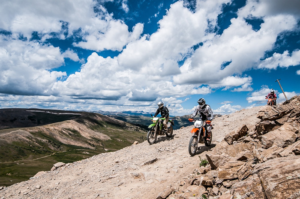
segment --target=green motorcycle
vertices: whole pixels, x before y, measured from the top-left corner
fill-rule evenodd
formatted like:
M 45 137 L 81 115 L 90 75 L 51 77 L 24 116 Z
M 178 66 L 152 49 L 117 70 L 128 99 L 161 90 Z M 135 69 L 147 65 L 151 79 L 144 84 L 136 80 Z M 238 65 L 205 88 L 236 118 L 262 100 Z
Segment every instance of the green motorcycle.
M 166 134 L 167 137 L 172 137 L 173 131 L 173 127 L 174 123 L 172 119 L 169 119 L 168 124 L 167 122 L 168 129 L 165 129 L 163 123 L 163 122 L 165 119 L 166 118 L 152 117 L 151 119 L 153 123 L 148 126 L 149 130 L 147 134 L 147 138 L 148 142 L 150 145 L 155 143 L 157 140 L 157 135 L 162 135 Z

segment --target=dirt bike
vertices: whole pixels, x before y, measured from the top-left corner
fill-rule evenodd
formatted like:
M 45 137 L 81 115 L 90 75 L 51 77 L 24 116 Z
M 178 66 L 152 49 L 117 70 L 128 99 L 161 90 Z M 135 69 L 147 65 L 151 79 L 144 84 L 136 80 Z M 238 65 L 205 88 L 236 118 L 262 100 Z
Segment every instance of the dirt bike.
M 169 119 L 168 124 L 167 122 L 168 129 L 165 129 L 163 123 L 163 122 L 165 119 L 166 118 L 153 117 L 151 118 L 153 123 L 148 126 L 149 130 L 147 134 L 147 138 L 148 142 L 150 145 L 155 143 L 157 140 L 157 135 L 162 135 L 166 134 L 167 137 L 172 137 L 173 131 L 173 127 L 174 123 L 172 119 Z
M 272 97 L 268 98 L 267 95 L 265 99 L 268 99 L 267 105 L 271 106 L 275 105 L 275 103 L 276 97 L 275 99 Z
M 191 130 L 192 136 L 189 143 L 189 149 L 188 147 L 189 153 L 192 157 L 193 156 L 196 154 L 198 148 L 198 144 L 201 143 L 205 143 L 205 146 L 210 146 L 212 141 L 212 134 L 211 130 L 212 128 L 211 121 L 208 120 L 204 122 L 205 121 L 199 120 L 195 120 L 191 118 L 187 120 L 191 121 L 189 122 L 194 122 L 194 128 Z M 208 132 L 206 134 L 206 129 L 207 129 Z M 206 128 L 204 127 L 206 126 Z

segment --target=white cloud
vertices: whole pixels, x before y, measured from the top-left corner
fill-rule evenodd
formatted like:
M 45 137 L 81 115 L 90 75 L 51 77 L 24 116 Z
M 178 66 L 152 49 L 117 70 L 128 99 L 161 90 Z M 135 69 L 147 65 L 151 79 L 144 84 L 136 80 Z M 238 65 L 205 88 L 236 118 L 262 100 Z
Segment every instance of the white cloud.
M 300 95 L 298 94 L 297 93 L 293 91 L 294 92 L 285 92 L 285 94 L 287 98 L 288 99 L 289 99 L 297 95 Z M 284 95 L 282 94 L 284 93 L 280 93 L 278 99 L 278 103 L 280 103 L 286 101 L 286 99 Z
M 4 93 L 27 94 L 48 94 L 51 87 L 58 79 L 64 77 L 67 73 L 54 71 L 50 72 L 49 70 L 61 66 L 64 62 L 64 56 L 60 53 L 60 49 L 52 46 L 44 45 L 34 42 L 25 42 L 18 40 L 12 40 L 4 36 L 0 36 L 0 92 Z
M 300 70 L 299 70 L 296 72 L 298 76 L 299 74 L 300 76 Z
M 68 23 L 68 28 L 69 36 L 73 34 L 73 31 L 81 30 L 81 36 L 83 37 L 84 41 L 74 45 L 82 48 L 99 51 L 104 49 L 115 50 L 121 50 L 129 42 L 138 39 L 143 30 L 143 24 L 137 24 L 136 27 L 131 34 L 128 30 L 128 26 L 121 21 L 113 19 L 111 15 L 107 13 L 106 9 L 94 0 L 87 0 L 83 1 L 79 0 L 66 0 L 58 2 L 50 1 L 43 2 L 39 0 L 17 0 L 13 1 L 2 1 L 0 9 L 0 28 L 12 32 L 15 37 L 21 34 L 30 39 L 32 32 L 36 31 L 42 35 L 44 40 L 51 37 L 50 32 L 60 33 L 59 37 L 64 40 L 64 32 L 62 28 L 63 21 Z M 127 4 L 127 0 L 122 0 L 122 7 L 127 13 L 129 10 Z M 94 8 L 99 9 L 98 13 L 94 13 Z
M 278 16 L 265 18 L 260 30 L 256 32 L 252 28 L 245 20 L 246 19 L 240 17 L 231 19 L 231 25 L 219 36 L 213 36 L 212 39 L 208 39 L 202 46 L 198 48 L 195 52 L 180 69 L 181 74 L 174 76 L 174 82 L 179 84 L 194 83 L 219 82 L 218 81 L 234 74 L 241 74 L 246 70 L 252 68 L 264 55 L 266 51 L 272 49 L 279 33 L 288 30 L 292 30 L 296 24 L 295 18 L 291 16 L 278 15 Z M 223 69 L 222 64 L 227 61 L 231 60 L 231 63 Z M 278 24 L 275 27 L 274 24 Z
M 128 5 L 127 2 L 128 4 L 127 0 L 123 0 L 122 3 L 122 8 L 127 14 L 129 11 Z
M 283 54 L 275 53 L 274 52 L 273 56 L 266 59 L 261 62 L 258 66 L 258 68 L 276 69 L 278 67 L 284 67 L 295 66 L 300 64 L 300 50 L 295 50 L 290 56 L 287 50 Z
M 267 0 L 259 0 L 261 1 L 253 0 L 247 0 L 247 4 L 244 8 L 240 10 L 240 15 L 246 17 L 250 16 L 259 17 L 270 16 L 274 16 L 282 14 L 289 15 L 300 16 L 300 2 L 296 0 L 284 0 L 286 1 L 278 0 L 271 0 L 273 1 Z
M 252 89 L 250 86 L 252 81 L 252 78 L 250 77 L 241 77 L 233 76 L 229 76 L 214 84 L 210 84 L 210 87 L 215 88 L 222 87 L 226 87 L 222 90 L 227 90 L 232 87 L 235 87 L 242 86 L 242 87 L 234 89 L 233 91 L 239 92 L 240 91 L 248 91 Z
M 230 104 L 234 102 L 231 101 L 225 101 L 220 104 Z
M 237 111 L 242 109 L 243 108 L 239 105 L 223 104 L 225 105 L 223 105 L 217 109 L 212 111 L 214 112 L 212 113 L 217 114 L 229 114 Z
M 76 62 L 79 61 L 83 62 L 79 59 L 79 58 L 77 54 L 77 52 L 76 54 L 73 50 L 69 49 L 65 51 L 62 55 L 66 58 L 68 58 Z

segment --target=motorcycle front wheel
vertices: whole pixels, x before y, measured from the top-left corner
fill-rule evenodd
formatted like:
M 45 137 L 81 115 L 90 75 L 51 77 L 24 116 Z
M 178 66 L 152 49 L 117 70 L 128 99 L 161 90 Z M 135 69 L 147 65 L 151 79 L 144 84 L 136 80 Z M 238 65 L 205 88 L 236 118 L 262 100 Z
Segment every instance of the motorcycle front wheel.
M 154 130 L 155 129 L 150 129 L 147 134 L 147 140 L 150 145 L 154 144 L 156 142 L 157 138 L 157 136 Z
M 172 137 L 173 131 L 173 126 L 171 125 L 168 129 L 166 133 L 167 138 L 168 137 Z
M 189 144 L 189 149 L 188 147 L 189 153 L 192 157 L 193 156 L 196 154 L 198 147 L 198 142 L 197 137 L 193 137 L 195 136 L 191 137 Z

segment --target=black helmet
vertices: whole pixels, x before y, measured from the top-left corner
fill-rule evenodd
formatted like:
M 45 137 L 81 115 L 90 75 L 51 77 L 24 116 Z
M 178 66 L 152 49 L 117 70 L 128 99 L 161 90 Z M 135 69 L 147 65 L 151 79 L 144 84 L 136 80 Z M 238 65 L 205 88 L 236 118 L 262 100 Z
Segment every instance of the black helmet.
M 204 98 L 201 98 L 197 101 L 200 107 L 203 108 L 203 107 L 206 103 Z
M 164 106 L 164 103 L 160 101 L 159 103 L 158 101 L 158 107 L 161 108 Z

